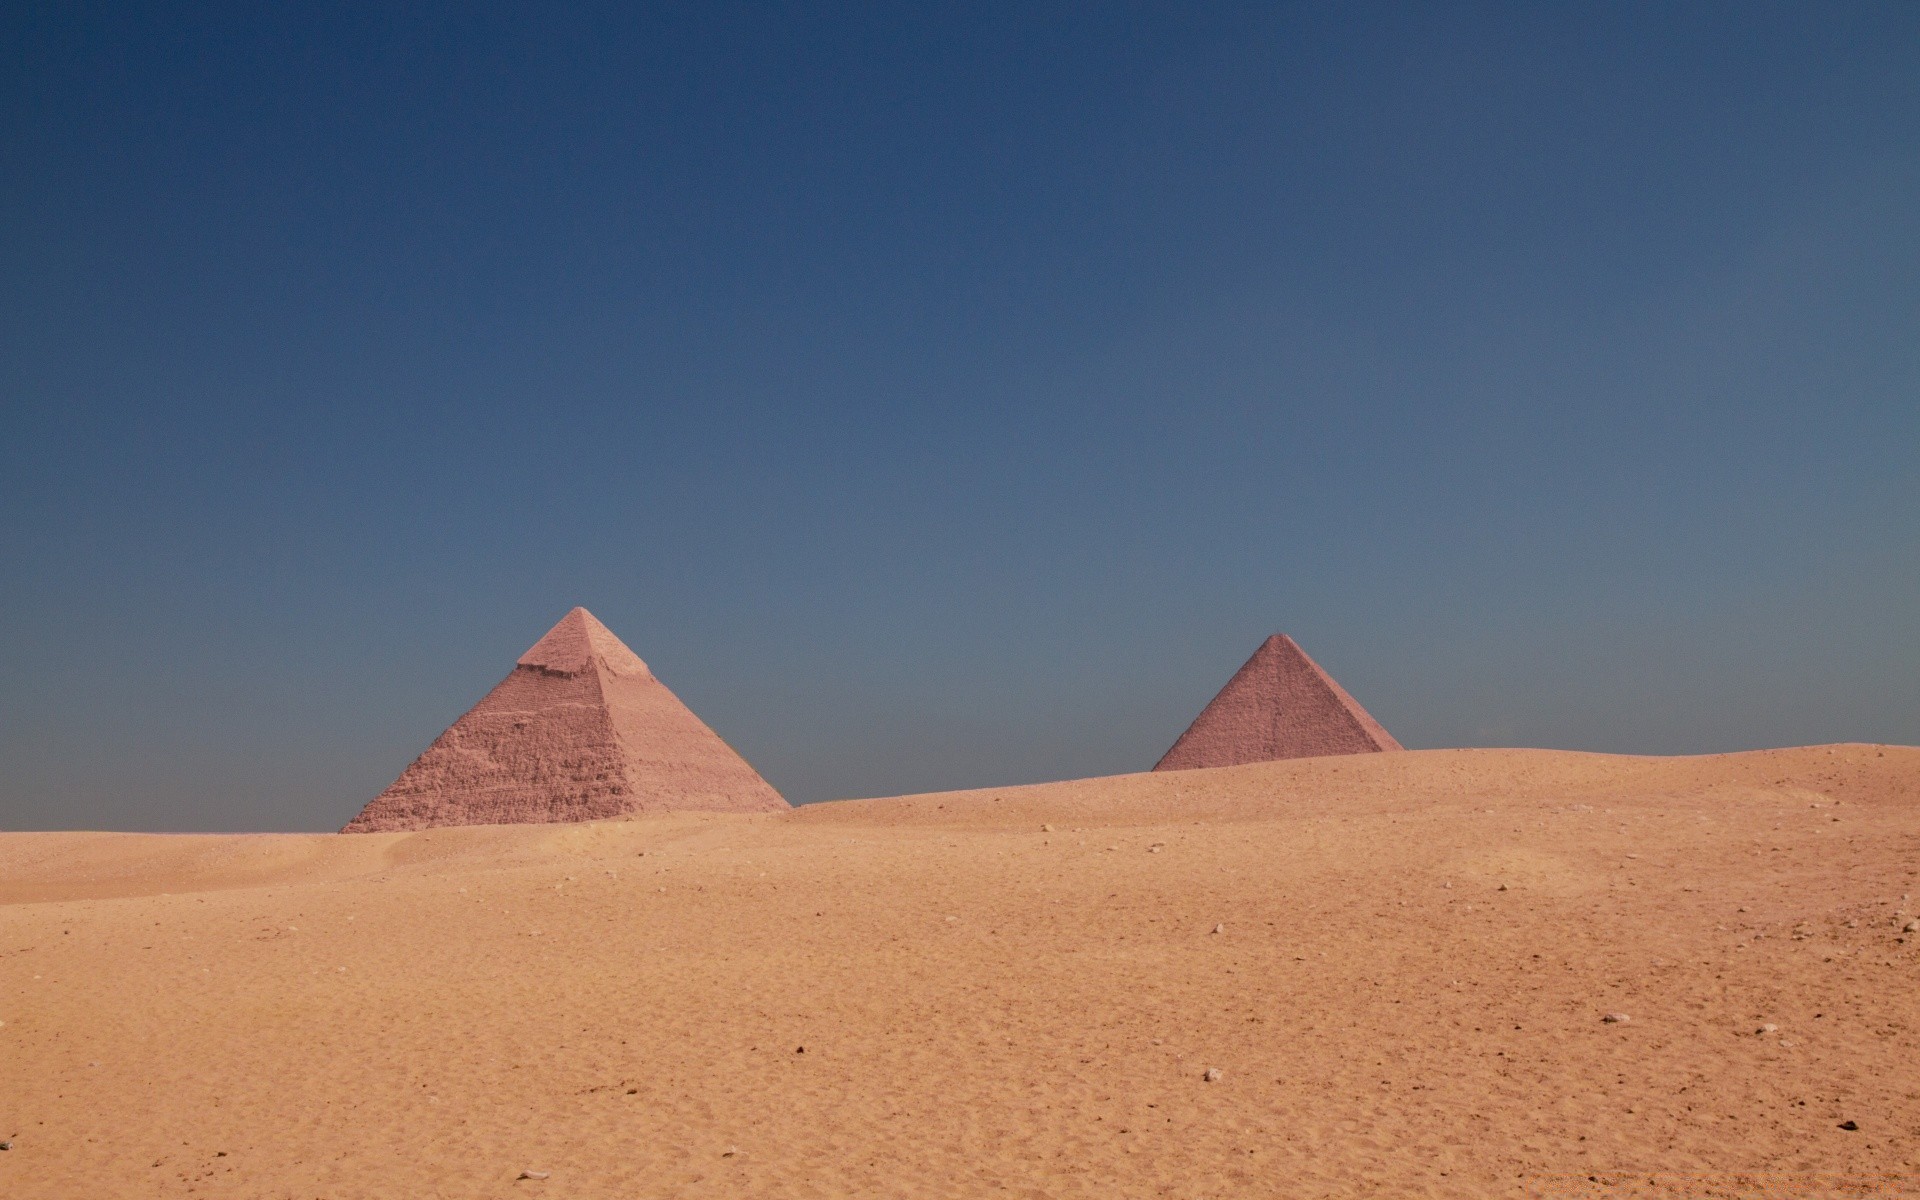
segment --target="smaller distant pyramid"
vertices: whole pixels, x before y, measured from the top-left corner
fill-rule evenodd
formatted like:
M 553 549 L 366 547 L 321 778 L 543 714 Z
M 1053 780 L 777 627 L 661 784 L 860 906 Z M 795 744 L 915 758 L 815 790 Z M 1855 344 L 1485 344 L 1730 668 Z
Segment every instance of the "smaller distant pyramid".
M 511 673 L 437 739 L 342 832 L 387 832 L 451 825 L 574 822 L 649 812 L 781 810 L 789 806 L 755 770 L 681 702 L 624 643 L 586 610 L 576 606 L 520 658 Z
M 1156 771 L 1228 766 L 1269 760 L 1401 750 L 1400 744 L 1288 636 L 1277 634 L 1269 638 L 1235 674 L 1154 767 Z

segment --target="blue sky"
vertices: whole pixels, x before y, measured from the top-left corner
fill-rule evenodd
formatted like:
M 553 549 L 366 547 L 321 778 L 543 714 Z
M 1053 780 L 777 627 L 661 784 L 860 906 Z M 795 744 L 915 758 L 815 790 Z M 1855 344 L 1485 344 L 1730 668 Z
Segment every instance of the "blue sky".
M 571 605 L 585 603 L 794 801 L 1145 770 L 1268 632 L 1290 632 L 1410 747 L 1510 744 L 1673 754 L 1845 740 L 1920 741 L 1920 6 L 1728 5 L 573 7 L 16 6 L 0 23 L 0 828 L 320 829 L 344 823 Z

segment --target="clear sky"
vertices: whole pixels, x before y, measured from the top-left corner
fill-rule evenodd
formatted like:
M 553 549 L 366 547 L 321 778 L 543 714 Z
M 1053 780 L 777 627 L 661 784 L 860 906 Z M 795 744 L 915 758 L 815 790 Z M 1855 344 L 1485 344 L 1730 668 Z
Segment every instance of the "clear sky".
M 1846 740 L 1920 743 L 1920 4 L 993 5 L 11 5 L 0 30 L 0 828 L 323 829 L 343 824 L 573 604 L 586 604 L 793 801 L 1145 770 L 1266 634 L 1288 631 L 1409 747 L 1506 744 L 1674 754 Z

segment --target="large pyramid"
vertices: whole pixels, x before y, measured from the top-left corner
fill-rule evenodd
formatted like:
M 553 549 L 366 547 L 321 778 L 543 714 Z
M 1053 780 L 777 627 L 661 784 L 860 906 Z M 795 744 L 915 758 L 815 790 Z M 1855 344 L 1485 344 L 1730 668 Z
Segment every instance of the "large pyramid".
M 1289 637 L 1278 633 L 1268 639 L 1236 673 L 1153 768 L 1157 771 L 1225 766 L 1280 759 L 1401 750 L 1400 744 Z
M 644 813 L 696 810 L 742 812 L 786 809 L 788 805 L 766 781 L 654 676 L 643 661 L 584 608 L 575 607 L 522 656 L 512 672 L 438 738 L 342 832 L 400 831 L 447 825 L 573 822 Z

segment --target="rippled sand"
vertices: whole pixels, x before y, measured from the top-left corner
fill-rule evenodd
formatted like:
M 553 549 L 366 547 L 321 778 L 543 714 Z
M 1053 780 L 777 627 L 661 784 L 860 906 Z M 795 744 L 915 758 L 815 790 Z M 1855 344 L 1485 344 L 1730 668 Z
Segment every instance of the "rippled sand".
M 793 812 L 345 836 L 0 834 L 0 1141 L 0 1197 L 355 1197 L 1920 1195 L 1920 936 L 1900 931 L 1920 909 L 1920 749 L 1845 745 L 1677 760 L 1492 750 L 1365 755 L 807 807 Z

